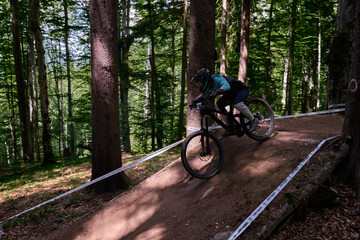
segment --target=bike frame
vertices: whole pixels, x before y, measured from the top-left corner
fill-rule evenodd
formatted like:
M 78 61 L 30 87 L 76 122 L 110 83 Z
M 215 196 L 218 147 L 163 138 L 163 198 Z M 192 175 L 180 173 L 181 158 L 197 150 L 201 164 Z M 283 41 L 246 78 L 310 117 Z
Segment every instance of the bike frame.
M 208 116 L 209 116 L 218 124 L 226 130 L 231 131 L 235 130 L 237 131 L 241 130 L 243 135 L 244 131 L 244 130 L 241 124 L 233 119 L 237 118 L 236 117 L 240 118 L 241 114 L 233 114 L 232 111 L 228 112 L 223 112 L 213 109 L 209 109 L 205 106 L 199 106 L 198 110 L 200 110 L 201 120 L 201 130 L 207 132 L 209 132 L 208 127 Z M 232 121 L 236 124 L 236 128 L 234 129 L 230 126 L 227 125 L 220 120 L 216 115 L 216 113 L 223 114 L 228 116 L 228 121 Z M 205 128 L 204 125 L 204 117 L 205 119 Z

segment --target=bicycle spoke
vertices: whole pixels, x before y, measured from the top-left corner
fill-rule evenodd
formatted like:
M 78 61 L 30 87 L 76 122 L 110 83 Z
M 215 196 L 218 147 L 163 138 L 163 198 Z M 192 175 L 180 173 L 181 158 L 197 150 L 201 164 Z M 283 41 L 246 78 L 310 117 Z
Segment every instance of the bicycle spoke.
M 184 144 L 184 148 L 182 153 L 182 157 L 183 163 L 187 171 L 192 175 L 199 178 L 208 178 L 214 175 L 219 171 L 223 161 L 222 156 L 222 152 L 220 144 L 214 136 L 210 135 L 206 136 L 205 133 L 199 133 L 190 137 Z
M 249 110 L 253 113 L 254 117 L 258 120 L 258 124 L 256 130 L 252 132 L 247 132 L 246 134 L 250 137 L 256 140 L 266 140 L 271 135 L 274 125 L 274 115 L 271 108 L 264 100 L 260 99 L 250 99 L 247 103 Z M 249 127 L 250 123 L 248 119 L 244 118 L 243 119 L 244 124 L 249 130 Z

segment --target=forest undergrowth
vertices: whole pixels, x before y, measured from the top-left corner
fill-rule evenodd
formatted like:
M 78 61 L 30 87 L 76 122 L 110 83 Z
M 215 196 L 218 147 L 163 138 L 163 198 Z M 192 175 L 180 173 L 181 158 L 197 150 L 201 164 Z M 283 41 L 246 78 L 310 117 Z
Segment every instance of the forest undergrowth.
M 81 157 L 76 159 L 70 158 L 59 159 L 55 165 L 45 166 L 36 163 L 27 165 L 19 165 L 8 167 L 2 167 L 0 174 L 0 211 L 1 221 L 44 202 L 88 182 L 91 177 L 91 157 Z M 80 190 L 53 202 L 5 222 L 0 228 L 6 233 L 3 239 L 17 239 L 16 236 L 25 235 L 33 231 L 38 231 L 39 225 L 45 231 L 51 231 L 80 217 L 87 213 L 93 212 L 98 208 L 125 190 L 97 195 L 90 194 L 85 190 Z M 131 180 L 133 185 L 137 185 L 148 177 L 160 170 L 180 156 L 180 148 L 178 147 L 161 154 L 152 159 L 137 165 L 127 170 L 126 173 Z M 140 155 L 134 155 L 123 153 L 122 159 L 124 166 L 144 156 L 144 154 Z

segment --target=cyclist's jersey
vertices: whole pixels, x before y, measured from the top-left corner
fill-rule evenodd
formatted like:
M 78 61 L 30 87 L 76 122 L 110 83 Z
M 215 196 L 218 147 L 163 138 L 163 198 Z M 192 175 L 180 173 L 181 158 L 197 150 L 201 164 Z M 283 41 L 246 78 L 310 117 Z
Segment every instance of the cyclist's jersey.
M 213 74 L 212 76 L 213 82 L 212 86 L 207 86 L 203 91 L 200 96 L 204 97 L 202 98 L 207 98 L 210 94 L 220 89 L 225 94 L 230 93 L 234 93 L 246 86 L 246 85 L 239 80 L 236 79 L 228 76 L 225 76 Z

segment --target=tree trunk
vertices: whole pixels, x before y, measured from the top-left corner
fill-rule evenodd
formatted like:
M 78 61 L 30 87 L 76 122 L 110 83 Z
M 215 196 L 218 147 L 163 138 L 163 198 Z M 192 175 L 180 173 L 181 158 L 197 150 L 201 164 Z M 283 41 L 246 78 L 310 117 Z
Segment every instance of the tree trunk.
M 286 113 L 290 115 L 294 114 L 293 97 L 294 73 L 294 62 L 295 42 L 295 37 L 297 6 L 297 0 L 293 0 L 293 1 L 291 5 L 290 28 L 289 45 L 289 71 L 287 83 L 287 94 L 286 109 Z
M 318 61 L 317 72 L 318 76 L 317 81 L 318 79 L 317 86 L 317 99 L 316 110 L 319 110 L 320 106 L 320 101 L 321 83 L 321 52 L 321 16 L 319 12 L 318 19 L 318 39 Z
M 171 113 L 175 113 L 175 86 L 176 78 L 175 74 L 176 58 L 175 40 L 176 30 L 176 26 L 172 24 L 171 39 L 171 57 L 170 55 L 171 73 L 170 86 L 171 90 L 170 103 L 170 107 Z M 170 141 L 172 144 L 173 140 L 174 124 L 174 114 L 170 114 L 169 118 L 170 118 Z
M 304 59 L 303 62 L 303 72 L 302 91 L 301 107 L 301 111 L 302 113 L 306 113 L 308 109 L 308 88 L 309 84 L 308 84 L 310 77 L 310 68 L 309 66 L 311 63 L 309 59 Z
M 62 124 L 63 114 L 61 103 L 61 89 L 59 86 L 59 76 L 57 75 L 62 75 L 57 72 L 60 67 L 61 62 L 60 61 L 61 55 L 60 50 L 61 52 L 60 44 L 59 47 L 59 63 L 57 60 L 57 49 L 56 44 L 51 44 L 55 47 L 53 49 L 55 57 L 53 61 L 54 61 L 53 72 L 55 84 L 55 93 L 57 101 L 58 115 L 58 151 L 61 156 L 61 154 L 62 150 L 61 150 L 63 135 L 63 128 Z M 65 149 L 66 145 L 63 145 L 65 151 Z
M 170 104 L 171 113 L 169 117 L 170 119 L 170 143 L 174 142 L 176 138 L 175 138 L 173 133 L 175 132 L 174 126 L 175 122 L 174 120 L 175 114 L 172 114 L 176 112 L 175 105 L 175 89 L 176 75 L 175 71 L 176 63 L 176 51 L 175 40 L 177 31 L 177 27 L 175 23 L 174 22 L 171 26 L 171 54 L 170 58 L 171 70 L 171 79 L 170 83 L 171 87 L 171 93 Z M 172 0 L 172 5 L 174 8 L 175 3 L 174 0 Z
M 11 0 L 12 23 L 13 43 L 14 58 L 16 79 L 17 84 L 18 100 L 19 111 L 20 121 L 20 126 L 22 143 L 23 153 L 23 162 L 33 161 L 34 158 L 32 144 L 31 145 L 30 123 L 29 104 L 26 92 L 27 87 L 23 75 L 22 60 L 20 44 L 20 33 L 18 19 L 18 4 L 17 0 Z
M 91 76 L 92 80 L 91 84 L 92 102 L 92 180 L 105 174 L 122 166 L 120 136 L 119 104 L 118 81 L 118 51 L 117 18 L 117 0 L 111 0 L 105 1 L 97 0 L 90 0 L 90 25 L 91 47 L 91 65 L 92 69 Z M 120 173 L 97 183 L 91 189 L 96 193 L 102 193 L 106 191 L 114 191 L 120 188 L 128 188 L 127 179 L 125 173 Z
M 273 10 L 274 0 L 271 0 L 269 14 L 269 19 L 267 37 L 267 45 L 266 52 L 265 65 L 264 74 L 263 93 L 263 99 L 267 99 L 266 98 L 268 95 L 269 94 L 267 84 L 271 82 L 271 73 L 270 75 L 271 67 L 271 37 L 273 25 Z
M 17 162 L 17 142 L 16 133 L 15 114 L 14 108 L 13 85 L 13 81 L 11 76 L 11 79 L 10 92 L 6 91 L 6 95 L 9 109 L 9 113 L 10 117 L 9 125 L 11 133 L 11 137 L 13 154 L 14 162 Z M 10 166 L 10 154 L 8 154 L 8 162 Z
M 63 155 L 66 156 L 71 156 L 71 151 L 70 153 L 67 140 L 68 136 L 67 134 L 68 126 L 64 120 L 64 114 L 63 105 L 64 107 L 63 98 L 63 79 L 62 77 L 60 78 L 59 95 L 59 106 L 60 106 L 59 110 L 61 114 L 59 114 L 60 118 L 59 117 L 60 124 L 59 122 L 60 131 L 59 131 L 64 137 L 60 139 L 63 147 Z M 59 49 L 58 54 L 59 52 L 58 59 L 59 59 L 58 64 L 59 64 L 56 68 L 59 72 L 59 76 L 63 76 L 61 64 L 62 57 L 61 50 L 61 46 L 59 41 Z
M 222 75 L 226 75 L 226 43 L 227 25 L 227 0 L 222 0 L 222 9 L 221 28 L 221 55 L 220 70 L 220 74 Z
M 249 47 L 250 25 L 250 0 L 242 0 L 242 7 L 241 26 L 241 30 L 240 57 L 239 64 L 238 79 L 243 82 L 246 83 L 247 70 L 247 66 L 249 54 Z
M 329 58 L 328 62 L 329 70 L 329 77 L 327 91 L 328 100 L 327 101 L 329 106 L 336 104 L 341 104 L 346 102 L 346 96 L 348 85 L 349 72 L 350 60 L 350 51 L 352 39 L 352 34 L 355 4 L 353 0 L 339 0 L 338 4 L 336 33 L 330 48 Z
M 65 24 L 64 31 L 65 39 L 66 63 L 67 74 L 68 90 L 67 97 L 68 95 L 68 118 L 70 122 L 69 126 L 70 144 L 70 148 L 69 150 L 70 156 L 74 156 L 75 152 L 75 147 L 74 130 L 74 126 L 72 118 L 73 117 L 72 104 L 72 90 L 71 79 L 70 62 L 69 41 L 69 35 L 68 14 L 68 0 L 64 0 L 64 10 Z M 66 150 L 65 153 L 67 152 Z
M 122 144 L 124 148 L 124 152 L 131 152 L 130 132 L 129 119 L 129 105 L 128 100 L 129 78 L 129 54 L 130 44 L 126 39 L 129 33 L 128 26 L 129 28 L 130 18 L 129 12 L 130 10 L 130 0 L 122 0 L 121 2 L 123 7 L 122 20 L 122 26 L 121 37 L 122 39 L 120 47 L 121 52 L 120 57 L 120 64 L 119 68 L 120 80 L 120 89 L 121 111 L 121 115 L 122 127 L 121 131 L 122 139 Z
M 151 150 L 155 150 L 156 149 L 155 142 L 156 135 L 156 131 L 155 106 L 155 88 L 156 76 L 155 72 L 154 72 L 156 68 L 153 67 L 154 62 L 155 64 L 155 59 L 153 59 L 154 55 L 153 54 L 153 46 L 150 42 L 149 47 L 149 51 L 150 49 L 149 56 L 149 61 L 151 74 L 150 93 L 150 103 L 151 131 Z M 151 17 L 151 10 L 150 1 L 148 1 L 149 14 Z M 153 37 L 153 32 L 152 30 L 151 36 Z
M 343 138 L 351 138 L 351 143 L 352 141 L 349 157 L 349 162 L 352 167 L 354 176 L 353 181 L 357 190 L 358 207 L 360 207 L 360 123 L 360 88 L 359 90 L 360 82 L 360 0 L 356 0 L 355 5 L 355 17 L 353 35 L 353 41 L 351 51 L 351 62 L 348 88 L 346 105 L 345 118 L 344 125 L 342 133 Z
M 41 115 L 42 119 L 43 129 L 43 136 L 44 160 L 44 164 L 50 164 L 55 162 L 51 142 L 51 122 L 48 110 L 49 103 L 47 89 L 47 81 L 45 59 L 45 52 L 43 46 L 42 34 L 40 27 L 40 7 L 39 0 L 34 0 L 32 6 L 31 28 L 31 30 L 35 38 L 37 54 L 37 60 L 39 76 L 40 98 Z
M 286 88 L 287 90 L 288 73 L 289 69 L 289 59 L 287 58 L 285 59 L 284 74 L 283 80 L 282 93 L 282 110 L 284 114 L 286 113 L 285 108 L 286 110 L 286 105 L 287 93 Z
M 188 93 L 187 102 L 189 103 L 199 95 L 200 91 L 196 85 L 190 81 L 196 72 L 202 68 L 208 68 L 213 74 L 215 66 L 215 18 L 216 0 L 199 0 L 191 3 L 190 6 L 189 40 L 189 59 L 188 82 Z M 191 111 L 188 107 L 187 116 L 187 126 L 196 127 L 200 127 L 200 116 L 198 111 Z M 188 129 L 187 135 L 191 133 Z
M 181 86 L 180 107 L 179 117 L 178 130 L 178 140 L 180 140 L 183 138 L 184 112 L 184 108 L 185 88 L 186 80 L 187 60 L 187 35 L 188 15 L 188 1 L 184 0 L 184 10 L 183 29 L 183 33 L 182 54 L 182 63 L 181 82 Z
M 148 129 L 149 125 L 148 123 L 149 111 L 150 101 L 151 103 L 150 94 L 150 83 L 149 78 L 150 77 L 146 76 L 145 91 L 145 95 L 144 114 L 144 123 L 143 130 L 144 128 L 143 141 L 143 148 L 146 153 L 148 150 L 148 145 L 147 141 L 148 135 Z M 149 43 L 148 46 L 148 50 L 147 55 L 148 53 L 147 66 L 146 71 L 149 72 L 150 70 L 150 50 L 151 48 Z M 151 134 L 151 141 L 155 141 L 154 140 Z M 151 128 L 152 126 L 152 121 L 151 123 Z
M 29 76 L 30 84 L 29 82 L 30 87 L 31 105 L 32 106 L 30 114 L 33 127 L 33 133 L 35 153 L 36 157 L 35 156 L 36 161 L 40 161 L 40 153 L 39 132 L 39 128 L 38 121 L 39 123 L 38 110 L 38 96 L 37 89 L 36 68 L 35 56 L 34 47 L 34 38 L 31 32 L 30 34 L 30 39 L 28 47 L 29 49 L 29 67 L 30 71 Z
M 152 5 L 151 0 L 148 0 L 148 12 L 150 21 L 149 25 L 150 31 L 151 53 L 150 57 L 151 77 L 151 88 L 150 99 L 151 99 L 150 103 L 152 123 L 152 150 L 156 150 L 155 141 L 156 137 L 156 144 L 158 148 L 162 148 L 163 133 L 162 126 L 163 122 L 161 114 L 160 98 L 159 93 L 158 82 L 157 69 L 155 61 L 155 48 L 154 29 L 154 25 L 152 13 Z

